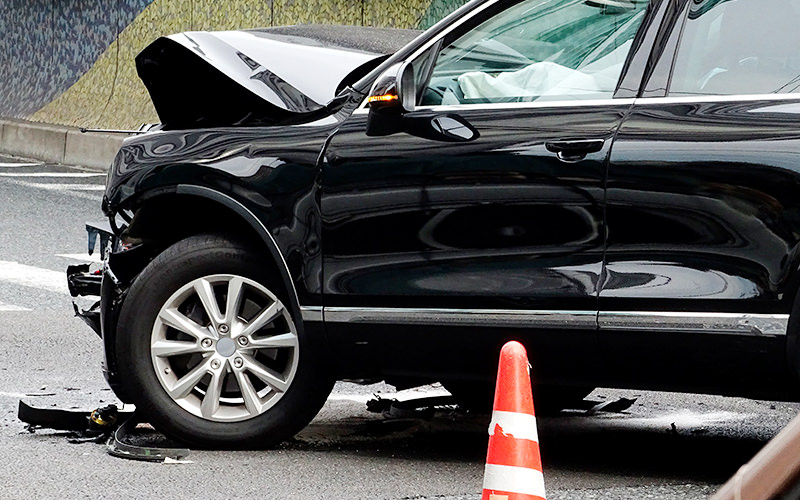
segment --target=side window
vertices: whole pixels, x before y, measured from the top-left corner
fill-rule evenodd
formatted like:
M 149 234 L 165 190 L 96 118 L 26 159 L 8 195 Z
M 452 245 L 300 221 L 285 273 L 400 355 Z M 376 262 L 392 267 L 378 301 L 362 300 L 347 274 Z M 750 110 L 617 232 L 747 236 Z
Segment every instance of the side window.
M 800 86 L 800 2 L 796 0 L 692 0 L 674 65 L 669 94 L 673 96 L 754 94 L 786 93 L 797 92 Z
M 419 102 L 424 105 L 611 98 L 615 90 L 634 37 L 643 19 L 648 4 L 646 0 L 526 0 L 513 5 L 454 40 L 446 40 L 438 54 Z

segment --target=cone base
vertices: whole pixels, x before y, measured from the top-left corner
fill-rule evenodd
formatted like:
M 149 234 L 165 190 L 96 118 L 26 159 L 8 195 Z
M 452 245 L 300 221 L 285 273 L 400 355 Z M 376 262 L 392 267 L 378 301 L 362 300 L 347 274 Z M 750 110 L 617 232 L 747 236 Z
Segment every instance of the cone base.
M 482 500 L 546 500 L 545 497 L 511 492 L 507 492 L 496 490 L 483 490 Z

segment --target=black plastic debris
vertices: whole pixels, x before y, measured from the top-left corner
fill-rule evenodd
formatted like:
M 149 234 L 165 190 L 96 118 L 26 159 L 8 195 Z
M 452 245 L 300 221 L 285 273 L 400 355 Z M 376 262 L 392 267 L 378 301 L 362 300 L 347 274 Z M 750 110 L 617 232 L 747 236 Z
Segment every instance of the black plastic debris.
M 77 265 L 68 265 L 67 270 L 67 277 L 69 292 L 72 297 L 85 296 L 99 296 L 100 294 L 102 279 L 102 274 L 100 270 L 90 271 L 91 264 L 79 264 Z
M 113 404 L 96 409 L 90 412 L 79 410 L 64 410 L 56 408 L 36 408 L 20 400 L 18 410 L 18 418 L 27 424 L 26 429 L 32 433 L 39 429 L 50 429 L 70 432 L 69 439 L 70 443 L 80 444 L 89 442 L 106 443 L 108 453 L 113 456 L 126 459 L 159 462 L 170 461 L 180 461 L 190 454 L 190 450 L 177 446 L 147 425 L 139 427 L 141 423 L 134 411 L 121 411 Z
M 134 414 L 118 427 L 107 443 L 107 450 L 110 455 L 121 458 L 133 460 L 163 462 L 171 460 L 180 461 L 184 459 L 190 454 L 190 450 L 185 448 L 165 446 L 172 443 L 164 439 L 151 428 L 147 428 L 143 433 L 140 428 L 138 420 Z
M 374 413 L 382 413 L 384 417 L 391 418 L 416 418 L 429 419 L 433 417 L 437 408 L 448 407 L 454 407 L 456 404 L 454 397 L 447 395 L 441 395 L 424 397 L 403 401 L 399 401 L 395 399 L 382 398 L 376 394 L 374 399 L 367 401 L 367 410 Z
M 85 226 L 88 237 L 88 254 L 92 255 L 95 249 L 98 237 L 100 241 L 100 250 L 101 258 L 105 258 L 106 251 L 109 243 L 114 237 L 113 232 L 108 222 L 104 221 L 103 222 L 93 223 L 87 222 Z
M 63 410 L 51 408 L 38 408 L 32 407 L 23 401 L 19 401 L 18 410 L 18 419 L 27 424 L 26 429 L 32 433 L 41 428 L 45 428 L 57 430 L 76 431 L 81 431 L 87 428 L 87 416 L 85 412 L 80 412 L 72 410 Z
M 90 264 L 81 264 L 67 266 L 67 280 L 69 292 L 72 297 L 87 296 L 99 296 L 101 292 L 102 274 L 100 270 L 90 271 Z M 101 335 L 100 320 L 100 301 L 98 300 L 88 309 L 82 309 L 73 299 L 73 307 L 75 315 L 85 322 L 89 326 L 99 335 Z
M 601 412 L 609 412 L 618 413 L 623 412 L 631 407 L 636 402 L 637 398 L 630 399 L 626 398 L 618 398 L 620 399 L 603 402 L 596 404 L 587 410 L 586 415 L 592 415 Z
M 392 398 L 384 398 L 376 394 L 373 399 L 367 401 L 367 410 L 373 413 L 381 413 L 384 417 L 397 419 L 410 418 L 427 419 L 432 418 L 437 408 L 457 406 L 457 400 L 451 396 L 433 396 L 423 397 L 402 401 Z M 590 416 L 599 413 L 622 413 L 631 407 L 638 399 L 619 398 L 614 400 L 601 402 L 602 401 L 585 400 L 577 401 L 569 407 L 562 409 L 567 412 L 579 412 L 584 415 Z
M 88 413 L 82 410 L 64 410 L 56 408 L 38 408 L 29 405 L 21 400 L 18 407 L 18 418 L 27 424 L 26 429 L 29 433 L 34 433 L 39 429 L 48 429 L 68 431 L 69 443 L 80 443 L 91 442 L 104 443 L 116 427 L 115 423 L 120 414 L 124 417 L 132 415 L 130 411 L 120 412 L 115 405 L 110 405 L 100 408 Z

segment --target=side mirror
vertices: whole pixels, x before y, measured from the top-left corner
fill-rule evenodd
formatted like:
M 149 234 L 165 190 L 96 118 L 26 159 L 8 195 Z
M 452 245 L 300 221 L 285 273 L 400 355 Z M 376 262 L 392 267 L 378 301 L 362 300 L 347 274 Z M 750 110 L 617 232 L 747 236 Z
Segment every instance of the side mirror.
M 395 64 L 389 68 L 377 79 L 370 92 L 368 99 L 369 112 L 366 132 L 368 136 L 381 136 L 393 134 L 402 130 L 402 114 L 415 110 L 416 92 L 413 66 L 409 62 Z
M 387 69 L 375 82 L 368 98 L 368 104 L 371 109 L 399 108 L 404 112 L 414 111 L 416 98 L 415 77 L 413 67 L 409 62 L 395 64 Z
M 370 92 L 368 99 L 369 113 L 367 119 L 366 136 L 385 136 L 401 132 L 406 132 L 417 137 L 446 142 L 468 142 L 476 139 L 481 135 L 467 120 L 455 114 L 421 111 L 414 113 L 417 92 L 413 67 L 409 62 L 392 65 L 377 79 Z
M 416 136 L 433 140 L 448 142 L 468 142 L 477 139 L 480 135 L 478 131 L 465 119 L 458 115 L 449 113 L 447 114 L 423 115 L 403 117 L 406 124 L 405 128 L 408 133 Z

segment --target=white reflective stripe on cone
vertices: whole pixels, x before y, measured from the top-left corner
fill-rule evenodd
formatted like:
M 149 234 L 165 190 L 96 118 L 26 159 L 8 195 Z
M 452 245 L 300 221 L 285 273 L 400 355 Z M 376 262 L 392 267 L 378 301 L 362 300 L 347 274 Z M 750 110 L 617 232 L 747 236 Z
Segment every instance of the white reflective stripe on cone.
M 489 427 L 489 435 L 491 436 L 495 434 L 496 425 L 499 425 L 504 435 L 508 436 L 512 436 L 517 439 L 524 439 L 538 442 L 538 435 L 535 416 L 523 413 L 500 411 L 494 411 L 492 417 Z
M 531 495 L 545 498 L 545 489 L 543 475 L 541 471 L 522 467 L 509 466 L 492 464 L 486 464 L 483 487 L 484 490 L 496 490 Z

